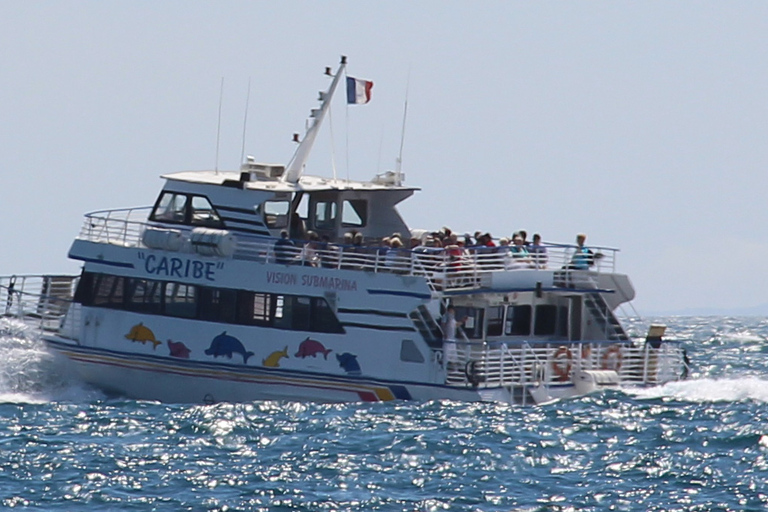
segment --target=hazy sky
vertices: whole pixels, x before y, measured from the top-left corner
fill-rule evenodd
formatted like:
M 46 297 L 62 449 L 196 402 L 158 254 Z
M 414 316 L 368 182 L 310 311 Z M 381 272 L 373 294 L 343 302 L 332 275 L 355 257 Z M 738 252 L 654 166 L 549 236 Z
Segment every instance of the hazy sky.
M 489 231 L 499 238 L 519 229 L 541 233 L 546 241 L 572 242 L 576 233 L 587 232 L 589 243 L 620 248 L 618 268 L 631 276 L 639 295 L 634 304 L 640 313 L 696 307 L 745 307 L 768 302 L 768 217 L 766 169 L 768 162 L 768 2 L 230 2 L 146 2 L 0 2 L 0 191 L 2 198 L 0 274 L 74 272 L 79 266 L 65 257 L 87 211 L 153 204 L 166 172 L 214 168 L 220 84 L 224 80 L 219 169 L 239 168 L 248 79 L 252 81 L 245 152 L 264 162 L 287 163 L 293 151 L 292 132 L 303 132 L 305 119 L 327 81 L 321 72 L 347 54 L 349 75 L 374 80 L 373 101 L 367 105 L 347 108 L 339 101 L 333 112 L 333 138 L 326 123 L 306 173 L 331 176 L 331 139 L 339 175 L 364 180 L 395 165 L 406 90 L 409 102 L 403 166 L 407 184 L 423 188 L 400 208 L 410 227 Z

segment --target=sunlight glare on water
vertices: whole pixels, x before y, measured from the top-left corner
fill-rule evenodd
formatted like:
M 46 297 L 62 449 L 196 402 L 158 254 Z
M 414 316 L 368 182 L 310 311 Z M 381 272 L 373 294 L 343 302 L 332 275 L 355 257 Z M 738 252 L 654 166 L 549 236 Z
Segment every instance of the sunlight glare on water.
M 763 319 L 682 318 L 666 319 L 671 335 L 684 340 L 694 366 L 691 380 L 653 388 L 614 390 L 539 407 L 524 408 L 492 403 L 465 403 L 452 401 L 331 404 L 288 402 L 200 405 L 177 405 L 109 398 L 82 385 L 66 373 L 30 333 L 3 320 L 0 345 L 9 356 L 0 364 L 0 442 L 3 446 L 0 476 L 1 505 L 39 510 L 404 510 L 530 511 L 601 510 L 768 510 L 768 372 L 763 341 L 768 329 Z

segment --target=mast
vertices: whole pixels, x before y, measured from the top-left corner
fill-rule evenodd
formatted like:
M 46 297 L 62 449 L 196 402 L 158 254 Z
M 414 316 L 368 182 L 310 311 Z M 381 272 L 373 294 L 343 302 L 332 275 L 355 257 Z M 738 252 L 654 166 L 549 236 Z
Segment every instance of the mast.
M 330 103 L 343 72 L 346 66 L 346 56 L 342 56 L 339 67 L 327 92 L 319 92 L 319 100 L 321 101 L 320 108 L 312 109 L 310 116 L 310 123 L 303 140 L 299 144 L 292 158 L 287 167 L 286 171 L 282 177 L 281 181 L 294 184 L 298 182 L 310 153 L 315 139 L 323 119 L 329 109 Z M 330 75 L 330 68 L 326 68 L 326 74 Z

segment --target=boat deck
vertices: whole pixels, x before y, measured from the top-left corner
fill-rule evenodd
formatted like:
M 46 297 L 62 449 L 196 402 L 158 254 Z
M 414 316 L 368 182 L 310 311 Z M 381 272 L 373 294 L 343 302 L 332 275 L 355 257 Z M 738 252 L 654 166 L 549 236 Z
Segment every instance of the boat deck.
M 560 272 L 569 267 L 575 246 L 566 244 L 546 244 L 547 259 L 517 258 L 501 247 L 476 247 L 464 248 L 460 257 L 453 256 L 444 248 L 419 247 L 413 250 L 391 249 L 376 245 L 359 247 L 330 244 L 310 251 L 304 250 L 305 241 L 295 241 L 296 246 L 287 249 L 288 258 L 283 258 L 286 264 L 371 272 L 384 272 L 426 277 L 433 291 L 457 291 L 490 288 L 496 283 L 504 282 L 498 275 L 522 270 L 555 273 L 554 285 L 574 287 L 574 278 L 565 274 L 577 274 L 577 272 Z M 139 248 L 147 248 L 142 239 L 147 229 L 172 229 L 182 236 L 181 252 L 194 252 L 194 247 L 190 242 L 191 226 L 181 226 L 170 228 L 151 223 L 147 219 L 152 207 L 97 211 L 86 215 L 78 239 L 91 242 Z M 276 238 L 232 233 L 237 241 L 231 258 L 263 263 L 279 261 L 274 251 Z M 589 246 L 598 255 L 589 273 L 615 273 L 617 248 Z M 580 283 L 586 288 L 596 288 L 594 281 Z M 528 279 L 533 286 L 537 279 Z

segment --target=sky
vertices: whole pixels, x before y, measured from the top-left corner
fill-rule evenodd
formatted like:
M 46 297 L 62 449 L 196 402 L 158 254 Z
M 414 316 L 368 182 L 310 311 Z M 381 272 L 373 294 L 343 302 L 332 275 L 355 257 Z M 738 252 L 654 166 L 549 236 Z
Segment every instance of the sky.
M 293 152 L 292 133 L 303 133 L 309 110 L 316 107 L 317 91 L 327 88 L 326 66 L 337 67 L 340 55 L 348 56 L 348 75 L 374 81 L 373 100 L 365 106 L 335 103 L 308 163 L 306 174 L 343 177 L 365 180 L 393 167 L 399 154 L 406 97 L 408 106 L 402 154 L 406 184 L 422 188 L 399 208 L 410 228 L 490 231 L 497 238 L 524 228 L 548 241 L 571 243 L 579 231 L 588 234 L 588 244 L 620 248 L 618 270 L 630 276 L 638 294 L 633 306 L 641 314 L 700 309 L 736 309 L 768 304 L 768 210 L 766 206 L 768 149 L 768 2 L 632 2 L 392 1 L 388 2 L 0 1 L 0 192 L 2 199 L 0 275 L 78 272 L 79 265 L 65 256 L 88 211 L 153 204 L 162 185 L 161 174 L 184 170 L 239 169 L 242 150 L 263 162 L 287 163 Z

